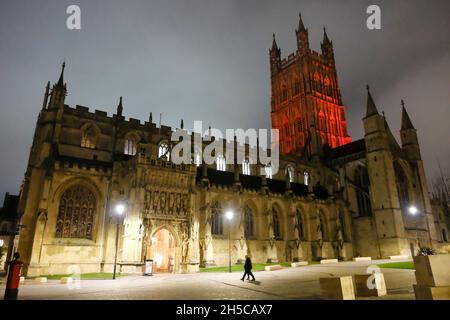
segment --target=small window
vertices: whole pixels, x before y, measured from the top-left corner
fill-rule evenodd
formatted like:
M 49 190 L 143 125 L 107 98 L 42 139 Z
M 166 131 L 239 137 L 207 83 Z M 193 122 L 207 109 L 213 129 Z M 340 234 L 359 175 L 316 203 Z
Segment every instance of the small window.
M 269 164 L 265 166 L 265 170 L 266 178 L 271 179 L 272 179 L 272 169 L 271 164 Z
M 245 222 L 244 229 L 244 235 L 246 239 L 251 238 L 254 236 L 254 216 L 251 208 L 247 205 L 244 208 L 244 224 Z
M 286 175 L 288 175 L 289 179 L 289 180 L 291 183 L 295 182 L 295 169 L 290 165 L 289 164 L 286 168 Z
M 194 153 L 194 162 L 197 167 L 199 167 L 201 164 L 201 155 L 200 151 L 196 149 Z
M 248 159 L 245 159 L 242 164 L 242 173 L 245 175 L 251 175 L 250 164 Z
M 219 171 L 226 171 L 226 160 L 224 156 L 222 155 L 218 155 L 216 159 L 216 169 Z
M 273 213 L 272 218 L 273 226 L 274 238 L 277 240 L 281 240 L 281 236 L 280 223 L 278 212 L 273 207 Z
M 168 161 L 170 160 L 170 157 L 169 146 L 167 142 L 162 142 L 159 144 L 158 151 L 158 158 L 161 159 Z
M 309 172 L 305 170 L 303 176 L 304 174 L 304 185 L 308 186 L 310 182 L 310 176 Z

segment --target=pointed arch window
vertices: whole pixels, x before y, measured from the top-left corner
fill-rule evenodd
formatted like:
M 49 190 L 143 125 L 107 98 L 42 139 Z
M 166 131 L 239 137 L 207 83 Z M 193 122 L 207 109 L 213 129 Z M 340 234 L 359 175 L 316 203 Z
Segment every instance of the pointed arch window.
M 408 180 L 404 171 L 400 164 L 399 165 L 396 161 L 394 164 L 394 169 L 396 177 L 396 183 L 398 194 L 399 202 L 403 213 L 406 213 L 409 206 L 409 202 L 410 202 L 409 198 L 408 187 Z
M 345 218 L 345 213 L 343 209 L 343 208 L 340 207 L 339 210 L 339 219 L 340 227 L 342 232 L 343 240 L 346 241 L 347 239 L 346 225 Z
M 159 143 L 158 150 L 158 158 L 164 160 L 169 161 L 170 159 L 170 155 L 169 144 L 165 141 L 163 141 Z
M 272 210 L 272 223 L 274 238 L 277 240 L 281 240 L 281 234 L 280 223 L 280 219 L 278 211 L 274 208 Z
M 244 208 L 244 235 L 246 239 L 253 238 L 254 236 L 254 216 L 251 208 L 247 205 Z
M 318 225 L 317 230 L 318 236 L 317 234 L 318 239 L 321 239 L 325 241 L 327 240 L 326 225 L 325 226 L 326 220 L 324 214 L 321 212 L 320 211 L 318 218 Z
M 303 216 L 299 209 L 297 209 L 296 214 L 296 223 L 297 235 L 299 240 L 305 240 L 306 238 L 305 227 L 305 223 L 303 219 Z
M 92 126 L 90 124 L 87 128 L 82 131 L 81 146 L 81 147 L 86 148 L 95 149 L 96 145 L 96 133 Z
M 283 102 L 287 100 L 288 98 L 288 90 L 286 85 L 282 85 L 281 88 L 281 101 Z
M 133 156 L 136 155 L 137 149 L 137 139 L 133 136 L 130 135 L 125 138 L 124 150 L 124 154 Z
M 211 217 L 211 234 L 214 235 L 222 235 L 223 233 L 223 212 L 220 204 L 216 202 L 213 206 L 212 208 Z
M 226 171 L 226 160 L 224 156 L 220 154 L 220 155 L 217 156 L 216 161 L 216 167 L 217 171 Z
M 298 78 L 294 78 L 296 79 L 294 80 L 292 89 L 293 95 L 294 96 L 298 95 L 300 92 L 300 82 Z
M 365 167 L 359 166 L 355 171 L 355 180 L 354 178 L 356 193 L 358 208 L 360 216 L 370 216 L 372 213 L 371 204 L 369 196 L 369 187 L 370 183 L 367 170 Z
M 55 238 L 77 238 L 92 239 L 93 231 L 93 223 L 96 206 L 96 200 L 94 194 L 88 189 L 82 186 L 76 185 L 66 190 L 62 195 L 59 202 L 58 212 Z

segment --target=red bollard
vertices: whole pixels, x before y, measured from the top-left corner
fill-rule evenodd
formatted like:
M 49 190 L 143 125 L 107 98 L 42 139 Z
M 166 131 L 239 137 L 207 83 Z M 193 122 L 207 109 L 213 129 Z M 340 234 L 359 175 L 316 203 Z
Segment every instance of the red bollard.
M 7 280 L 4 298 L 4 300 L 17 300 L 18 295 L 18 291 L 20 280 L 20 274 L 23 263 L 19 259 L 20 257 L 18 253 L 14 253 L 14 260 L 9 263 L 8 277 Z

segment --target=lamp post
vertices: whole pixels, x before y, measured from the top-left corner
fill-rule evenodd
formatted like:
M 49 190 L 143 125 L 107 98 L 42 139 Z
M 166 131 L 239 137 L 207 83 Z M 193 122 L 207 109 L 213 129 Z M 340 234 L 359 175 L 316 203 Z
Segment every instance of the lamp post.
M 226 218 L 228 219 L 229 223 L 229 228 L 228 226 L 229 232 L 229 270 L 230 274 L 232 272 L 231 269 L 231 222 L 233 218 L 234 214 L 233 211 L 230 210 L 226 212 Z
M 117 218 L 116 230 L 115 253 L 114 265 L 113 274 L 113 278 L 111 279 L 115 279 L 116 277 L 116 269 L 117 259 L 118 247 L 119 235 L 120 223 L 120 219 L 126 210 L 126 208 L 125 204 L 121 203 L 118 203 L 115 207 L 115 211 Z

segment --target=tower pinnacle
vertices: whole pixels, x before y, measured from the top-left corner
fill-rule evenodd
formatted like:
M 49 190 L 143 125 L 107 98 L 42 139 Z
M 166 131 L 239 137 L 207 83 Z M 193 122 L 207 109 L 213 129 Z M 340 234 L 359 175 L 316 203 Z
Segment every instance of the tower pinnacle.
M 402 110 L 402 117 L 401 130 L 414 129 L 415 129 L 413 125 L 405 107 L 405 103 L 403 99 L 401 100 Z
M 367 93 L 368 94 L 367 99 L 367 106 L 366 117 L 372 116 L 373 115 L 377 115 L 379 114 L 373 99 L 371 94 L 369 85 L 366 85 Z

